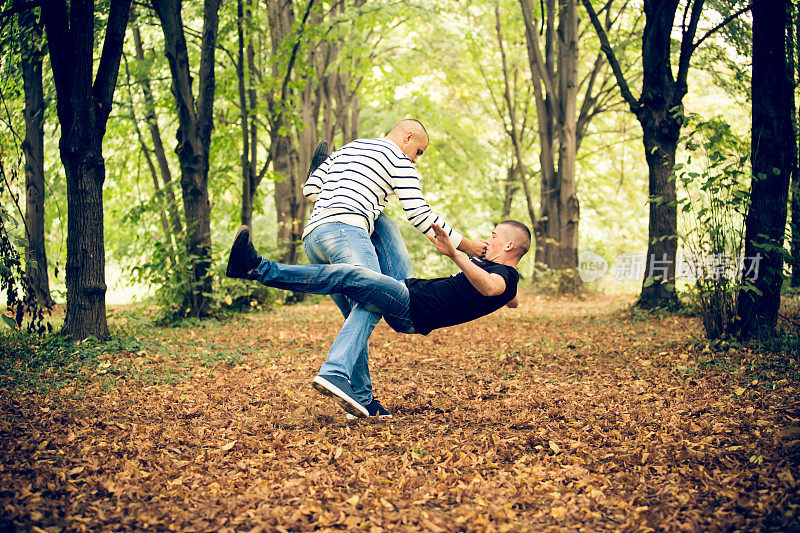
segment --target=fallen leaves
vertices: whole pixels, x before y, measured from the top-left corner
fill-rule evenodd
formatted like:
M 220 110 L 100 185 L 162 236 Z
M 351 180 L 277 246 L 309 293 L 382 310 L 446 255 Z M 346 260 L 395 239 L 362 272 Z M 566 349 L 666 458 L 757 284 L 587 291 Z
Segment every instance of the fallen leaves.
M 348 421 L 334 404 L 314 392 L 308 385 L 341 323 L 331 303 L 294 307 L 240 317 L 220 325 L 154 330 L 149 351 L 118 356 L 141 372 L 126 381 L 104 382 L 114 366 L 99 368 L 96 382 L 69 385 L 84 395 L 3 392 L 0 405 L 0 527 L 49 531 L 114 529 L 272 531 L 327 529 L 459 531 L 622 530 L 792 529 L 800 511 L 800 410 L 793 381 L 765 391 L 758 383 L 733 381 L 727 372 L 699 371 L 685 332 L 699 330 L 697 322 L 677 317 L 634 322 L 620 311 L 628 302 L 601 296 L 591 301 L 528 298 L 520 311 L 505 310 L 476 322 L 424 337 L 400 335 L 379 324 L 372 340 L 370 356 L 376 395 L 395 417 L 389 421 Z

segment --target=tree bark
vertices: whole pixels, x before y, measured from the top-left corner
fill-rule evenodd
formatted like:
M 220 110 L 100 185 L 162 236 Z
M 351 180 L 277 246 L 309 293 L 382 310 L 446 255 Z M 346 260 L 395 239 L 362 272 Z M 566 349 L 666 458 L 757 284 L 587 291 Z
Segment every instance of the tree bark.
M 800 143 L 800 108 L 793 97 L 792 102 L 795 125 L 796 142 L 797 156 L 794 171 L 792 175 L 791 194 L 791 250 L 792 260 L 790 287 L 800 287 Z M 795 4 L 794 9 L 794 37 L 792 54 L 795 72 L 795 82 L 800 84 L 800 10 Z
M 254 53 L 252 41 L 252 36 L 245 32 L 245 25 L 249 28 L 252 17 L 252 10 L 250 4 L 244 5 L 244 0 L 237 0 L 237 15 L 238 53 L 236 66 L 239 96 L 242 146 L 241 157 L 242 194 L 241 215 L 241 223 L 252 228 L 252 215 L 254 199 L 258 184 L 256 170 L 257 161 L 254 143 L 257 132 L 255 122 L 250 114 L 255 113 L 256 100 L 254 78 Z
M 578 143 L 577 73 L 578 55 L 578 23 L 575 0 L 549 0 L 545 1 L 544 29 L 544 50 L 540 50 L 540 43 L 531 0 L 520 0 L 526 31 L 526 41 L 539 123 L 541 183 L 540 196 L 540 214 L 534 230 L 536 237 L 536 262 L 543 264 L 559 274 L 559 292 L 575 293 L 581 290 L 582 283 L 578 275 L 578 250 L 580 211 L 575 173 Z M 591 98 L 592 85 L 590 82 L 584 99 L 586 103 Z M 593 106 L 582 106 L 582 111 L 588 113 Z
M 92 82 L 94 43 L 94 6 L 92 0 L 72 0 L 68 7 L 66 0 L 51 0 L 42 7 L 49 45 L 49 50 L 57 97 L 57 110 L 61 127 L 60 152 L 66 175 L 68 212 L 66 281 L 67 301 L 63 332 L 78 341 L 92 335 L 104 341 L 108 336 L 105 300 L 106 294 L 102 189 L 105 173 L 102 144 L 116 83 L 129 11 L 130 0 L 111 1 L 105 36 L 94 82 Z
M 753 6 L 752 136 L 751 141 L 753 177 L 751 188 L 751 204 L 746 217 L 744 274 L 746 278 L 758 268 L 757 276 L 752 282 L 757 291 L 740 291 L 737 302 L 738 330 L 743 337 L 749 337 L 758 333 L 772 333 L 775 329 L 780 302 L 783 264 L 782 250 L 787 216 L 787 200 L 790 177 L 796 164 L 795 134 L 790 113 L 793 96 L 793 74 L 787 65 L 786 32 L 790 27 L 790 3 L 786 0 L 775 0 L 768 2 L 755 2 Z
M 43 53 L 38 50 L 37 42 L 42 36 L 42 30 L 32 9 L 20 11 L 19 26 L 26 36 L 21 39 L 22 49 L 21 53 L 23 86 L 25 103 L 24 113 L 25 125 L 25 137 L 22 147 L 25 159 L 26 199 L 25 224 L 27 235 L 27 251 L 26 276 L 30 281 L 37 303 L 44 307 L 50 307 L 53 302 L 50 294 L 44 231 L 45 184 L 44 175 L 44 138 L 43 125 L 45 112 L 42 77 L 42 67 Z
M 558 200 L 559 214 L 559 245 L 556 251 L 556 269 L 562 272 L 559 290 L 565 293 L 577 293 L 583 285 L 578 274 L 578 248 L 580 212 L 576 180 L 577 134 L 577 75 L 578 47 L 577 38 L 578 24 L 575 0 L 559 0 L 558 53 L 558 75 L 559 89 L 557 125 L 559 150 L 558 159 L 559 196 Z
M 208 175 L 211 132 L 213 127 L 213 106 L 215 90 L 214 58 L 218 31 L 218 12 L 221 0 L 205 0 L 202 31 L 198 97 L 196 104 L 192 90 L 192 77 L 189 70 L 189 59 L 181 13 L 181 0 L 154 0 L 153 5 L 160 20 L 165 39 L 165 53 L 169 63 L 172 80 L 172 90 L 175 100 L 179 122 L 176 151 L 181 167 L 181 184 L 186 224 L 186 246 L 192 269 L 192 277 L 187 296 L 187 306 L 193 316 L 200 317 L 210 315 L 212 280 L 210 273 L 211 259 L 210 210 L 208 186 Z

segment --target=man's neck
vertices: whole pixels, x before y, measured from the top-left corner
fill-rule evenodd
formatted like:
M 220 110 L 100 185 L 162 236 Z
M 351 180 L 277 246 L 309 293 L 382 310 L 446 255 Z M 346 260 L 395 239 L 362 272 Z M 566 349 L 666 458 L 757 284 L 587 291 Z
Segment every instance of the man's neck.
M 499 264 L 505 265 L 516 269 L 519 262 L 519 258 L 507 256 L 502 256 L 492 259 L 485 259 Z

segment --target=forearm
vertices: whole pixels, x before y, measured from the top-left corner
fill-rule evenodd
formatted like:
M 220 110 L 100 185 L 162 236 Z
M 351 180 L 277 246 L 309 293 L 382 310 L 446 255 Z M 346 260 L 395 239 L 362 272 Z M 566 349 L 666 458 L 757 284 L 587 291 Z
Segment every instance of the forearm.
M 316 201 L 323 185 L 324 169 L 318 168 L 309 176 L 304 184 L 302 191 L 304 196 L 313 202 Z
M 427 236 L 431 234 L 433 224 L 437 224 L 445 230 L 453 244 L 461 250 L 466 251 L 461 248 L 464 239 L 461 233 L 445 222 L 443 218 L 435 214 L 422 195 L 418 175 L 415 171 L 412 175 L 393 178 L 392 187 L 399 200 L 408 221 L 421 232 Z
M 465 256 L 459 253 L 450 257 L 461 270 L 473 286 L 484 296 L 495 296 L 501 294 L 505 289 L 505 280 L 499 275 L 490 273 L 476 265 Z
M 479 241 L 474 240 L 463 237 L 460 243 L 457 247 L 457 250 L 461 251 L 469 255 L 480 258 L 485 254 L 485 245 Z

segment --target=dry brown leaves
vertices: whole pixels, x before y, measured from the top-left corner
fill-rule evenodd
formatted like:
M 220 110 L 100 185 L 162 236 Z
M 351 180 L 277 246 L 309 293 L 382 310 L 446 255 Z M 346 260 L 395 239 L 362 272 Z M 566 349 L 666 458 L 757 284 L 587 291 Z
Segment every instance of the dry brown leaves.
M 83 391 L 66 389 L 55 395 L 3 392 L 0 419 L 0 529 L 47 530 L 297 531 L 314 529 L 392 531 L 690 530 L 789 529 L 798 527 L 800 422 L 796 383 L 781 381 L 773 390 L 737 381 L 732 373 L 699 371 L 689 341 L 700 334 L 696 321 L 683 318 L 633 320 L 624 313 L 625 299 L 600 296 L 582 302 L 526 297 L 522 307 L 424 337 L 396 334 L 381 323 L 370 342 L 375 393 L 394 414 L 392 421 L 346 421 L 343 412 L 308 386 L 342 320 L 330 302 L 239 317 L 220 326 L 154 331 L 155 348 L 113 358 L 134 368 L 133 377 L 108 384 L 101 375 Z M 153 385 L 153 371 L 187 379 Z

